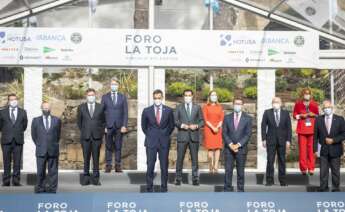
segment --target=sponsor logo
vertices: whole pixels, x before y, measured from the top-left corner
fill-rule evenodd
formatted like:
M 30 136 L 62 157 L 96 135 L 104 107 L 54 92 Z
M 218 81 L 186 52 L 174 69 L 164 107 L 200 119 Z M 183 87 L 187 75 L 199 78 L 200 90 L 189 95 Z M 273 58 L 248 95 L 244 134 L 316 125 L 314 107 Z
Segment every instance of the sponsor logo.
M 221 34 L 220 37 L 220 46 L 225 46 L 242 45 L 252 45 L 256 44 L 256 41 L 251 39 L 233 39 L 231 35 L 229 34 Z
M 3 59 L 15 59 L 16 57 L 12 55 L 6 55 L 1 57 Z
M 82 37 L 81 33 L 75 32 L 74 34 L 73 32 L 70 38 L 70 39 L 73 43 L 78 44 L 82 42 Z
M 9 52 L 17 52 L 19 49 L 15 47 L 2 47 L 1 49 L 0 47 L 0 51 Z
M 298 53 L 294 51 L 284 51 L 283 54 L 286 55 L 295 55 Z
M 288 58 L 286 62 L 289 64 L 294 63 L 295 63 L 295 62 L 293 58 Z
M 252 54 L 259 55 L 263 54 L 263 51 L 261 50 L 250 50 L 250 52 L 248 53 Z
M 228 51 L 227 52 L 227 53 L 232 54 L 244 54 L 244 51 L 242 50 L 230 50 Z
M 31 47 L 25 47 L 22 49 L 26 52 L 38 52 L 39 50 L 39 48 Z
M 64 35 L 62 34 L 40 34 L 36 36 L 36 40 L 45 41 L 59 41 L 57 42 L 65 41 L 66 39 Z
M 56 60 L 59 58 L 56 56 L 45 56 L 45 59 L 50 60 Z
M 47 47 L 43 47 L 43 53 L 46 53 L 44 54 L 49 53 L 55 51 L 55 49 L 53 48 Z
M 316 13 L 316 9 L 312 7 L 308 6 L 305 10 L 305 13 L 309 16 L 314 16 Z
M 271 58 L 269 61 L 273 63 L 279 63 L 283 61 L 281 59 L 277 59 Z
M 26 42 L 31 41 L 31 37 L 27 36 L 17 35 L 8 35 L 7 38 L 8 41 L 15 42 L 19 42 L 17 41 L 22 42 Z
M 274 49 L 268 49 L 268 56 L 271 56 L 279 54 L 279 51 L 278 51 Z
M 289 44 L 289 42 L 288 38 L 278 37 L 264 37 L 263 39 L 262 37 L 261 43 L 264 44 Z
M 294 44 L 299 47 L 303 46 L 305 44 L 305 40 L 303 36 L 296 36 L 294 40 Z
M 249 57 L 245 58 L 245 62 L 247 63 L 252 62 L 263 62 L 266 60 L 262 58 L 247 58 Z
M 6 42 L 6 32 L 2 31 L 0 33 L 0 44 L 2 44 Z
M 26 56 L 22 55 L 20 55 L 19 58 L 21 60 L 33 60 L 42 59 L 40 58 L 42 57 L 38 56 L 24 55 Z
M 62 59 L 64 61 L 72 61 L 72 59 L 69 55 L 65 55 Z
M 74 49 L 68 48 L 61 48 L 60 51 L 63 52 L 74 52 Z

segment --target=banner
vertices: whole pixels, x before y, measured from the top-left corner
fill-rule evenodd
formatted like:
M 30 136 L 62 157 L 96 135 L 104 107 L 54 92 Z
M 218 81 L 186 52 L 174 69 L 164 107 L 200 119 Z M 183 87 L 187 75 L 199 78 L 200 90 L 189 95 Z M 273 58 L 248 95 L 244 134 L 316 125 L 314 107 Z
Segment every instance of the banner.
M 64 66 L 82 66 L 139 67 L 146 66 L 169 67 L 224 67 L 301 68 L 317 68 L 319 59 L 319 39 L 317 35 L 309 32 L 291 31 L 217 31 L 195 30 L 134 30 L 55 28 L 0 28 L 0 65 Z
M 5 212 L 16 212 L 20 211 L 31 212 L 341 212 L 345 211 L 345 202 L 343 192 L 335 193 L 287 193 L 279 192 L 229 193 L 202 193 L 198 192 L 192 193 L 185 193 L 155 193 L 151 194 L 127 193 L 71 193 L 49 194 L 4 194 L 0 195 L 0 211 Z

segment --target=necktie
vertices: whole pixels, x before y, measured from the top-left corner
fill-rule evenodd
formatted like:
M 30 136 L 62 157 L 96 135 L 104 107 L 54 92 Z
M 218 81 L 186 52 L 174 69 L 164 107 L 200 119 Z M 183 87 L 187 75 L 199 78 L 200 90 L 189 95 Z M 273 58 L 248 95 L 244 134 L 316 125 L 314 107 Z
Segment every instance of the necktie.
M 330 133 L 331 125 L 331 119 L 328 115 L 326 118 L 326 126 L 328 134 Z
M 14 125 L 16 120 L 15 117 L 14 112 L 15 108 L 12 108 L 11 111 L 11 120 Z
M 187 105 L 187 111 L 188 119 L 190 119 L 191 115 L 190 106 L 189 102 Z
M 238 113 L 235 113 L 235 124 L 234 122 L 235 126 L 235 130 L 237 130 L 239 123 L 239 117 Z
M 116 93 L 112 93 L 112 97 L 113 103 L 115 106 L 117 102 L 117 97 Z
M 276 125 L 278 128 L 280 121 L 280 119 L 278 110 L 276 110 L 275 113 L 275 119 Z
M 45 127 L 48 132 L 49 129 L 49 125 L 48 116 L 45 116 Z
M 161 116 L 160 111 L 160 107 L 156 107 L 156 121 L 158 125 L 160 124 L 160 120 Z
M 89 113 L 90 111 L 90 116 L 93 117 L 94 109 L 94 108 L 93 104 L 90 104 L 90 109 Z

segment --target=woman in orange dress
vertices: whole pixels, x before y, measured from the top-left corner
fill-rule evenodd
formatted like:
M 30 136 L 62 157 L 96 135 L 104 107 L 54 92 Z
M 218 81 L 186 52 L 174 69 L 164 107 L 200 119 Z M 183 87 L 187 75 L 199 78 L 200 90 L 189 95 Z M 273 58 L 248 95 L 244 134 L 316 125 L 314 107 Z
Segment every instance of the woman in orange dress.
M 208 100 L 206 105 L 204 105 L 203 109 L 203 113 L 205 125 L 204 130 L 204 147 L 208 150 L 209 166 L 210 172 L 214 173 L 218 172 L 218 168 L 220 155 L 220 152 L 223 146 L 222 139 L 222 129 L 221 129 L 224 117 L 224 112 L 222 106 L 218 103 L 218 99 L 216 91 L 211 91 L 208 96 Z

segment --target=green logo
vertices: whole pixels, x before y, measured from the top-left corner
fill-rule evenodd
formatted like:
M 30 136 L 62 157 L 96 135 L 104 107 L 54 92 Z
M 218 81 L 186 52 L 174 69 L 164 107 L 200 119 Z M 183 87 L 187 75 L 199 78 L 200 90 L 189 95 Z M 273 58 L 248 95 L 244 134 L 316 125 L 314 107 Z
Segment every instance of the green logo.
M 279 54 L 279 52 L 273 49 L 268 49 L 268 56 L 270 56 L 274 55 Z
M 44 47 L 43 49 L 43 53 L 49 53 L 55 51 L 55 49 L 53 48 L 48 47 Z

